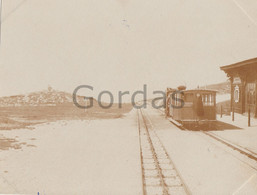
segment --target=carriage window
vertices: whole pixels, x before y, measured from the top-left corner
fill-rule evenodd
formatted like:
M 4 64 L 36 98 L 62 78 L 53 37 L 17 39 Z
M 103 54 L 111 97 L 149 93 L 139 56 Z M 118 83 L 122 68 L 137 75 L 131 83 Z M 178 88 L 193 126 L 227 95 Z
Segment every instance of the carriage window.
M 176 93 L 175 96 L 175 106 L 179 106 L 179 102 L 178 99 L 180 98 L 180 94 Z
M 175 106 L 179 106 L 178 107 L 182 105 L 182 100 L 184 96 L 180 93 L 175 93 L 174 100 Z
M 202 99 L 204 107 L 205 106 L 214 106 L 214 98 L 213 94 L 202 94 Z

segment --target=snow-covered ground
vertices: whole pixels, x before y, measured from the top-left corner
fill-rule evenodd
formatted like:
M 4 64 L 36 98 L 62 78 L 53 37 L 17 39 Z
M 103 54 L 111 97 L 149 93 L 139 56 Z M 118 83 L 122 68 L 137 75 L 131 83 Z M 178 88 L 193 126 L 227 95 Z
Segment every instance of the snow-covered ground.
M 61 121 L 47 124 L 37 125 L 34 130 L 30 130 L 26 129 L 22 130 L 0 131 L 5 137 L 14 138 L 16 137 L 19 142 L 26 142 L 28 146 L 29 144 L 35 147 L 30 147 L 23 145 L 21 149 L 0 150 L 0 193 L 13 193 L 46 194 L 101 194 L 133 194 L 141 194 L 141 174 L 139 152 L 138 132 L 136 126 L 134 115 L 131 114 L 121 119 L 104 120 L 78 121 Z
M 0 150 L 0 193 L 16 193 L 65 194 L 118 194 L 142 194 L 142 184 L 138 132 L 135 109 L 128 114 L 120 119 L 85 121 L 87 120 L 62 121 L 38 125 L 33 130 L 25 129 L 21 130 L 0 131 L 3 137 L 17 139 L 19 144 L 24 142 L 21 149 Z M 247 163 L 248 157 L 240 158 L 236 154 L 232 153 L 223 145 L 199 131 L 182 131 L 170 123 L 161 112 L 147 107 L 145 112 L 178 170 L 192 194 L 257 194 L 257 162 Z M 255 151 L 256 147 L 255 141 L 257 137 L 254 126 L 241 130 L 228 130 L 211 132 Z M 226 115 L 221 120 L 229 120 Z M 237 119 L 234 123 L 240 123 Z M 241 125 L 246 124 L 241 121 Z

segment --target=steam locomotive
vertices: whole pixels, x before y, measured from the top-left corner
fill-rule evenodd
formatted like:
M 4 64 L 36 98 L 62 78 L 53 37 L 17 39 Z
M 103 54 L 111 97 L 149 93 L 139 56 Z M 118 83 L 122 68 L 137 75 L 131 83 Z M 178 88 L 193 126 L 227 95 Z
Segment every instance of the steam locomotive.
M 205 122 L 216 121 L 216 91 L 213 90 L 199 89 L 186 90 L 185 86 L 181 86 L 176 89 L 168 88 L 166 92 L 166 105 L 165 110 L 167 118 L 168 116 L 179 122 L 183 124 L 192 124 L 201 122 Z

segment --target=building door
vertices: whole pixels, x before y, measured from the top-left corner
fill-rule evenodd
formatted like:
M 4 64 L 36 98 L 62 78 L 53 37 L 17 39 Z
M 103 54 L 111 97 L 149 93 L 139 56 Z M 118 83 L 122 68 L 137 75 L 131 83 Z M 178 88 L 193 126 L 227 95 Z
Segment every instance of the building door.
M 254 83 L 247 83 L 246 87 L 245 96 L 246 97 L 245 106 L 246 109 L 245 112 L 248 112 L 249 107 L 250 109 L 250 110 L 253 115 L 255 114 L 256 106 L 256 84 Z

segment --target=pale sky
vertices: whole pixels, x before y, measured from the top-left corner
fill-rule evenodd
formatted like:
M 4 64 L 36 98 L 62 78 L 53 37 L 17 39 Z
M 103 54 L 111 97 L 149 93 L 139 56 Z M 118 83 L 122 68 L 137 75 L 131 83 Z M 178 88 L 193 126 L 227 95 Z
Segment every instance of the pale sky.
M 218 67 L 257 57 L 257 0 L 251 0 L 111 0 L 104 1 L 92 0 L 3 0 L 2 15 L 2 29 L 0 55 L 0 96 L 12 95 L 46 89 L 49 84 L 55 89 L 71 92 L 79 85 L 86 84 L 95 87 L 95 92 L 103 90 L 110 90 L 115 94 L 118 90 L 127 91 L 143 90 L 143 84 L 148 84 L 149 90 L 163 90 L 167 87 L 176 87 L 184 83 L 189 88 L 194 88 L 200 85 L 222 82 L 226 80 L 226 76 Z

